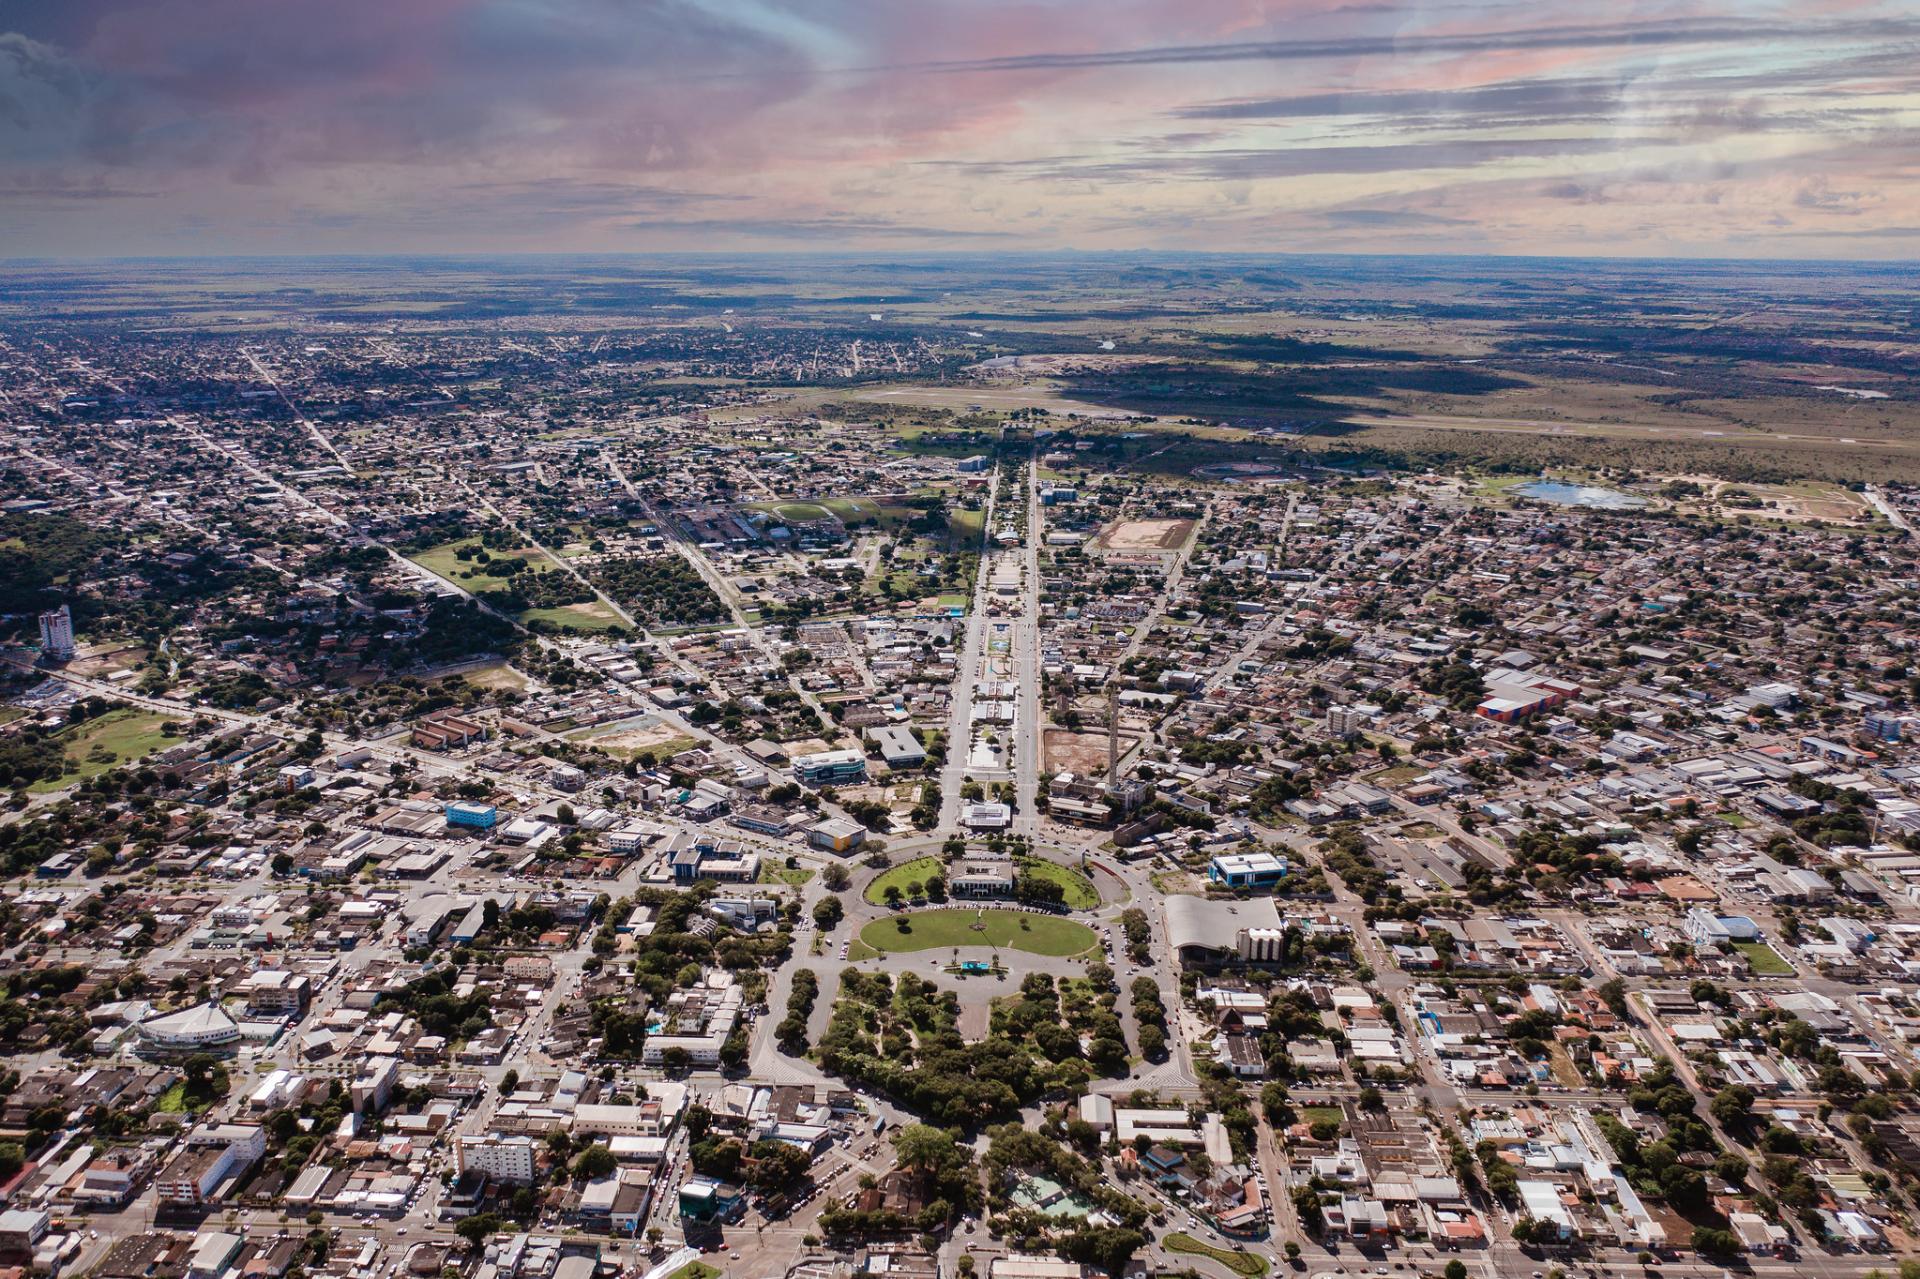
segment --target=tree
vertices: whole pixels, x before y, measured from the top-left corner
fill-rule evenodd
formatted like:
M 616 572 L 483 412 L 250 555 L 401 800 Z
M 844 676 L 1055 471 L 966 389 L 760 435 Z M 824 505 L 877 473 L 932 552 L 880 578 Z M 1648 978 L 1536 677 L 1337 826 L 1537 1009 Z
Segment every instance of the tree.
M 1729 1230 L 1697 1226 L 1692 1235 L 1692 1247 L 1701 1255 L 1723 1258 L 1737 1255 L 1740 1249 L 1739 1239 Z
M 1057 1250 L 1063 1258 L 1099 1268 L 1114 1276 L 1121 1275 L 1136 1252 L 1147 1243 L 1146 1238 L 1140 1231 L 1122 1227 L 1083 1227 L 1058 1242 Z
M 6 1142 L 0 1144 L 0 1181 L 10 1180 L 23 1168 L 26 1158 L 26 1150 L 18 1143 Z
M 210 1081 L 212 1071 L 217 1064 L 216 1059 L 209 1054 L 203 1052 L 190 1055 L 183 1064 L 184 1081 L 187 1091 L 194 1093 L 204 1093 Z
M 1713 1098 L 1709 1108 L 1713 1117 L 1722 1127 L 1730 1129 L 1744 1126 L 1750 1117 L 1756 1094 L 1744 1085 L 1735 1084 L 1721 1089 Z
M 844 916 L 844 907 L 839 896 L 828 895 L 819 900 L 813 909 L 813 918 L 817 927 L 824 931 L 835 928 Z
M 488 1213 L 473 1216 L 463 1219 L 455 1228 L 457 1234 L 477 1251 L 487 1238 L 501 1229 L 501 1218 L 494 1214 Z
M 822 873 L 822 885 L 833 893 L 843 891 L 850 886 L 851 880 L 850 873 L 844 865 L 836 862 L 828 864 Z
M 918 1123 L 905 1125 L 896 1131 L 891 1141 L 902 1168 L 925 1176 L 946 1166 L 954 1157 L 955 1146 L 951 1135 L 944 1130 Z
M 1297 1216 L 1303 1229 L 1316 1236 L 1320 1234 L 1324 1228 L 1325 1223 L 1318 1193 L 1311 1186 L 1301 1185 L 1293 1189 L 1292 1196 Z
M 1463 1261 L 1458 1258 L 1454 1258 L 1449 1261 L 1443 1271 L 1443 1279 L 1467 1279 L 1468 1271 Z
M 607 1145 L 596 1143 L 589 1146 L 577 1156 L 573 1165 L 573 1174 L 576 1179 L 593 1180 L 610 1176 L 618 1169 L 618 1160 Z
M 749 1179 L 753 1187 L 764 1192 L 776 1192 L 791 1186 L 805 1177 L 811 1164 L 811 1159 L 808 1153 L 793 1145 L 776 1141 L 763 1141 L 755 1144 L 751 1152 L 754 1162 Z

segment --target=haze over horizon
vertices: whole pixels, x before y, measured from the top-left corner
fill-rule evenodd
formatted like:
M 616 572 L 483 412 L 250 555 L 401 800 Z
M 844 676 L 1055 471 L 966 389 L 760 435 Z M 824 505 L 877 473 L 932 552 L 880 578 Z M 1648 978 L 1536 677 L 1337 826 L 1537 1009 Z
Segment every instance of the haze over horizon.
M 242 0 L 73 0 L 56 6 L 0 0 L 0 256 L 853 250 L 1187 250 L 1898 259 L 1920 255 L 1920 11 L 1890 2 L 1628 4 L 1603 15 L 1563 5 L 1120 0 L 1110 5 L 893 1 L 346 0 L 325 6 Z

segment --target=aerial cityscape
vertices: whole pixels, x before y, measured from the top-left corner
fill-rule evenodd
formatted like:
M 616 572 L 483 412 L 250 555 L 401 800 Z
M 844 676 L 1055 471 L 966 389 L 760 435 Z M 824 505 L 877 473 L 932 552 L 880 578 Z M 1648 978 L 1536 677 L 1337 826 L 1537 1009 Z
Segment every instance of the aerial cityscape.
M 1603 14 L 1235 3 L 1076 5 L 787 5 L 419 0 L 315 6 L 81 0 L 0 10 L 0 1279 L 1895 1279 L 1920 1278 L 1920 164 L 1920 23 L 1896 6 L 1628 8 Z

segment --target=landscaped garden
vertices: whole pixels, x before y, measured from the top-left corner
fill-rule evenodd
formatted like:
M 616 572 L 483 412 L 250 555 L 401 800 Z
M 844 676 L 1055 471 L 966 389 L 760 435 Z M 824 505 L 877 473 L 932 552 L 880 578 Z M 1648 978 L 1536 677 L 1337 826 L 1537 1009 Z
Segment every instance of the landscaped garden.
M 879 952 L 905 952 L 929 949 L 989 946 L 1021 950 L 1049 956 L 1073 956 L 1093 948 L 1098 941 L 1093 931 L 1084 925 L 1052 915 L 1022 911 L 960 908 L 914 912 L 873 921 L 861 931 L 859 941 Z

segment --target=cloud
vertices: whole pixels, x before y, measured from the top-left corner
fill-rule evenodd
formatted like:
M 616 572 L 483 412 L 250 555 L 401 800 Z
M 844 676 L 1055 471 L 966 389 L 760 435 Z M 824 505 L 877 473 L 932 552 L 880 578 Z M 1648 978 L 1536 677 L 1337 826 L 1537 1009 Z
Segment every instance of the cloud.
M 896 223 L 878 219 L 838 218 L 810 219 L 660 219 L 635 222 L 632 229 L 681 235 L 726 235 L 758 239 L 844 243 L 873 238 L 953 241 L 1008 240 L 1014 238 L 1011 232 L 995 230 L 966 230 Z
M 1659 137 L 1627 139 L 1583 136 L 1482 138 L 1465 137 L 1372 145 L 1321 145 L 1223 149 L 1170 153 L 1112 160 L 1081 156 L 1054 157 L 1017 163 L 991 161 L 961 166 L 971 173 L 1023 176 L 1030 180 L 1089 179 L 1115 183 L 1154 178 L 1211 181 L 1267 180 L 1316 176 L 1384 174 L 1474 167 L 1500 161 L 1611 152 L 1629 144 L 1659 144 Z
M 1411 210 L 1376 208 L 1352 208 L 1324 211 L 1317 215 L 1320 220 L 1335 226 L 1382 229 L 1412 229 L 1472 226 L 1472 220 Z
M 1838 40 L 1870 42 L 1911 40 L 1920 36 L 1920 18 L 1890 17 L 1801 24 L 1690 19 L 1517 28 L 1472 32 L 1441 32 L 1256 41 L 1089 51 L 1025 53 L 991 58 L 933 61 L 908 64 L 908 69 L 944 74 L 1267 61 L 1305 61 L 1389 57 L 1405 60 L 1430 55 L 1456 55 L 1552 49 L 1654 49 L 1690 45 L 1748 45 L 1771 40 Z
M 1790 233 L 1851 226 L 1920 202 L 1920 16 L 1907 0 L 1853 0 L 1797 10 L 1770 0 L 1699 0 L 1607 10 L 1570 22 L 1564 8 L 1484 0 L 1107 0 L 1098 8 L 1059 0 L 257 0 L 0 0 L 0 252 L 514 250 L 951 245 L 1112 248 L 1352 245 L 1371 231 L 1404 230 L 1434 245 L 1648 251 L 1664 233 L 1731 242 L 1772 216 Z

